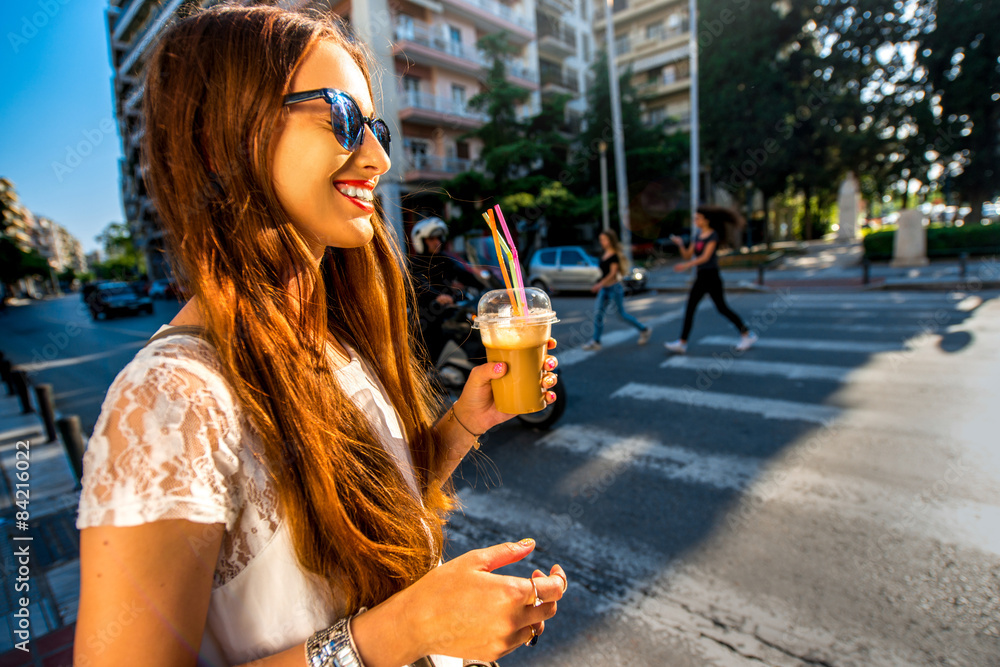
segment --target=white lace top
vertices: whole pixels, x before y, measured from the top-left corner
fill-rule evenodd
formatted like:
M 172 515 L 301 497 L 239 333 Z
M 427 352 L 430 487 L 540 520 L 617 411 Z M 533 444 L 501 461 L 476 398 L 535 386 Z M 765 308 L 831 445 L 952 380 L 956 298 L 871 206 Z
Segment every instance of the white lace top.
M 201 657 L 209 665 L 232 665 L 274 654 L 302 642 L 343 615 L 343 608 L 325 603 L 319 582 L 299 567 L 287 529 L 281 517 L 276 492 L 256 455 L 261 451 L 259 438 L 241 413 L 211 345 L 197 336 L 178 334 L 156 340 L 142 350 L 117 376 L 108 392 L 84 458 L 84 474 L 77 526 L 81 529 L 94 526 L 133 526 L 165 519 L 183 519 L 202 524 L 225 524 L 225 531 L 216 567 Z M 334 372 L 344 389 L 368 417 L 415 493 L 418 487 L 400 421 L 378 380 L 350 348 L 351 362 Z M 462 665 L 462 661 L 435 657 L 435 665 Z

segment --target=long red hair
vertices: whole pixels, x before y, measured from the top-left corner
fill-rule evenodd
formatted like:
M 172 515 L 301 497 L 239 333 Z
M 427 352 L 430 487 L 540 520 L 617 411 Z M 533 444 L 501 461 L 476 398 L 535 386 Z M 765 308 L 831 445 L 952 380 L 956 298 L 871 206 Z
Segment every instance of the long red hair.
M 164 34 L 147 64 L 144 101 L 145 131 L 143 158 L 148 181 L 177 271 L 197 300 L 226 377 L 263 443 L 262 459 L 273 479 L 301 566 L 327 581 L 331 592 L 345 597 L 348 612 L 380 602 L 417 580 L 438 562 L 442 547 L 442 524 L 452 499 L 431 476 L 444 454 L 431 428 L 436 406 L 424 372 L 420 370 L 406 324 L 413 291 L 401 271 L 402 257 L 393 236 L 376 214 L 374 239 L 361 249 L 328 249 L 320 267 L 280 203 L 270 176 L 273 135 L 292 74 L 310 48 L 322 40 L 341 45 L 369 78 L 363 50 L 335 21 L 270 7 L 223 6 L 197 12 L 176 22 Z M 363 414 L 344 393 L 331 372 L 326 350 L 330 335 L 352 346 L 372 366 L 401 418 L 416 469 L 422 497 L 415 497 Z

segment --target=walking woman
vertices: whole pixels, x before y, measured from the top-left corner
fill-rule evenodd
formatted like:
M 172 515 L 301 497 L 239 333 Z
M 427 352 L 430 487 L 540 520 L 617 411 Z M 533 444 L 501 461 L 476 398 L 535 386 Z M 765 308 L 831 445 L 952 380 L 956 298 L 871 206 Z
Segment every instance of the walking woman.
M 618 315 L 627 323 L 639 330 L 638 345 L 646 345 L 652 333 L 652 328 L 641 324 L 635 317 L 627 313 L 624 308 L 624 289 L 621 281 L 628 267 L 620 241 L 613 230 L 605 230 L 598 236 L 603 252 L 600 262 L 602 277 L 591 288 L 592 293 L 597 293 L 594 320 L 594 338 L 581 348 L 585 350 L 601 350 L 601 340 L 606 312 L 609 306 L 613 305 Z
M 435 423 L 435 405 L 405 326 L 413 292 L 401 271 L 402 257 L 376 208 L 373 188 L 390 167 L 388 127 L 376 116 L 364 52 L 335 24 L 272 7 L 222 5 L 184 17 L 166 30 L 145 67 L 143 165 L 179 269 L 194 297 L 114 379 L 85 457 L 78 525 L 81 530 L 81 592 L 74 653 L 75 665 L 216 666 L 252 663 L 260 667 L 397 667 L 413 663 L 461 667 L 463 658 L 491 661 L 540 635 L 566 588 L 566 575 L 558 565 L 525 579 L 491 573 L 530 554 L 535 544 L 529 538 L 466 553 L 440 566 L 443 524 L 451 504 L 449 476 L 481 434 L 509 417 L 494 409 L 489 381 L 506 373 L 505 365 L 477 366 L 455 406 Z
M 736 347 L 737 351 L 747 351 L 756 341 L 758 336 L 746 327 L 742 319 L 727 305 L 717 259 L 717 252 L 726 228 L 726 219 L 740 219 L 734 212 L 716 207 L 701 206 L 697 210 L 695 221 L 698 232 L 687 247 L 677 235 L 669 237 L 679 247 L 683 260 L 674 266 L 674 271 L 681 272 L 697 266 L 697 275 L 688 297 L 682 333 L 679 339 L 665 344 L 666 349 L 672 353 L 683 354 L 687 352 L 687 344 L 693 323 L 694 315 L 700 301 L 706 294 L 710 296 L 718 312 L 731 321 L 742 335 Z

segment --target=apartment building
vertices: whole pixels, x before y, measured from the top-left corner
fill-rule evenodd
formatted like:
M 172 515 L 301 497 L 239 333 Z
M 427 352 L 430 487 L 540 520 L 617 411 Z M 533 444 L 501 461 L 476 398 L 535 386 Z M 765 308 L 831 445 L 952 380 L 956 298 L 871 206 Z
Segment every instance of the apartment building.
M 587 109 L 587 93 L 592 84 L 593 76 L 591 69 L 594 58 L 594 43 L 593 32 L 594 8 L 593 0 L 539 0 L 536 9 L 539 72 L 542 98 L 558 95 L 569 96 L 566 111 L 566 130 L 572 134 L 580 133 L 582 119 Z
M 683 128 L 689 127 L 691 118 L 690 89 L 691 85 L 689 52 L 690 24 L 687 0 L 615 0 L 612 12 L 616 60 L 619 73 L 632 72 L 631 82 L 639 96 L 644 121 L 651 125 L 666 121 L 670 125 Z M 603 46 L 606 30 L 606 9 L 603 5 L 598 8 L 595 35 Z
M 530 92 L 528 98 L 516 113 L 522 117 L 540 109 L 533 0 L 502 2 L 495 0 L 403 0 L 393 5 L 392 70 L 396 75 L 395 92 L 395 104 L 383 104 L 384 108 L 396 107 L 402 147 L 401 155 L 393 156 L 403 203 L 404 224 L 408 225 L 428 215 L 448 215 L 439 202 L 440 183 L 473 168 L 482 151 L 481 141 L 467 136 L 488 121 L 484 113 L 469 107 L 469 100 L 482 91 L 491 64 L 475 45 L 486 34 L 504 32 L 515 52 L 506 62 L 507 79 Z
M 360 2 L 328 0 L 285 0 L 277 4 L 290 8 L 306 6 L 342 15 L 372 50 L 376 107 L 393 132 L 393 166 L 376 191 L 388 222 L 401 239 L 408 225 L 427 214 L 447 215 L 437 196 L 442 182 L 472 168 L 482 149 L 478 142 L 465 136 L 485 122 L 485 116 L 469 107 L 467 102 L 482 89 L 490 65 L 475 46 L 481 36 L 503 31 L 517 51 L 507 62 L 508 79 L 532 93 L 518 115 L 527 115 L 540 110 L 534 0 L 403 0 L 390 6 L 387 0 Z M 123 153 L 119 163 L 124 210 L 137 245 L 146 256 L 151 280 L 168 274 L 162 227 L 157 220 L 143 178 L 138 153 L 143 135 L 141 123 L 142 74 L 146 58 L 161 31 L 183 8 L 214 5 L 219 0 L 110 0 L 107 16 L 110 57 L 114 72 L 112 83 Z

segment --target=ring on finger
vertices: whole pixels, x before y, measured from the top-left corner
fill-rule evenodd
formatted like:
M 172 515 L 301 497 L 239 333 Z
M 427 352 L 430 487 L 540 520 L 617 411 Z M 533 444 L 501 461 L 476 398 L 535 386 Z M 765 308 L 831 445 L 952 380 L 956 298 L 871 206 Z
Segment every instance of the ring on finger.
M 533 625 L 530 625 L 529 627 L 531 634 L 531 639 L 525 643 L 525 647 L 526 646 L 532 647 L 536 645 L 538 640 L 539 634 L 535 629 Z
M 565 593 L 568 589 L 568 582 L 567 578 L 563 575 L 557 572 L 554 575 L 559 577 L 563 581 L 563 585 L 562 592 Z
M 531 579 L 531 584 L 533 588 L 534 596 L 534 600 L 532 604 L 533 607 L 537 607 L 542 605 L 544 603 L 542 599 L 538 596 L 538 593 L 534 578 Z

